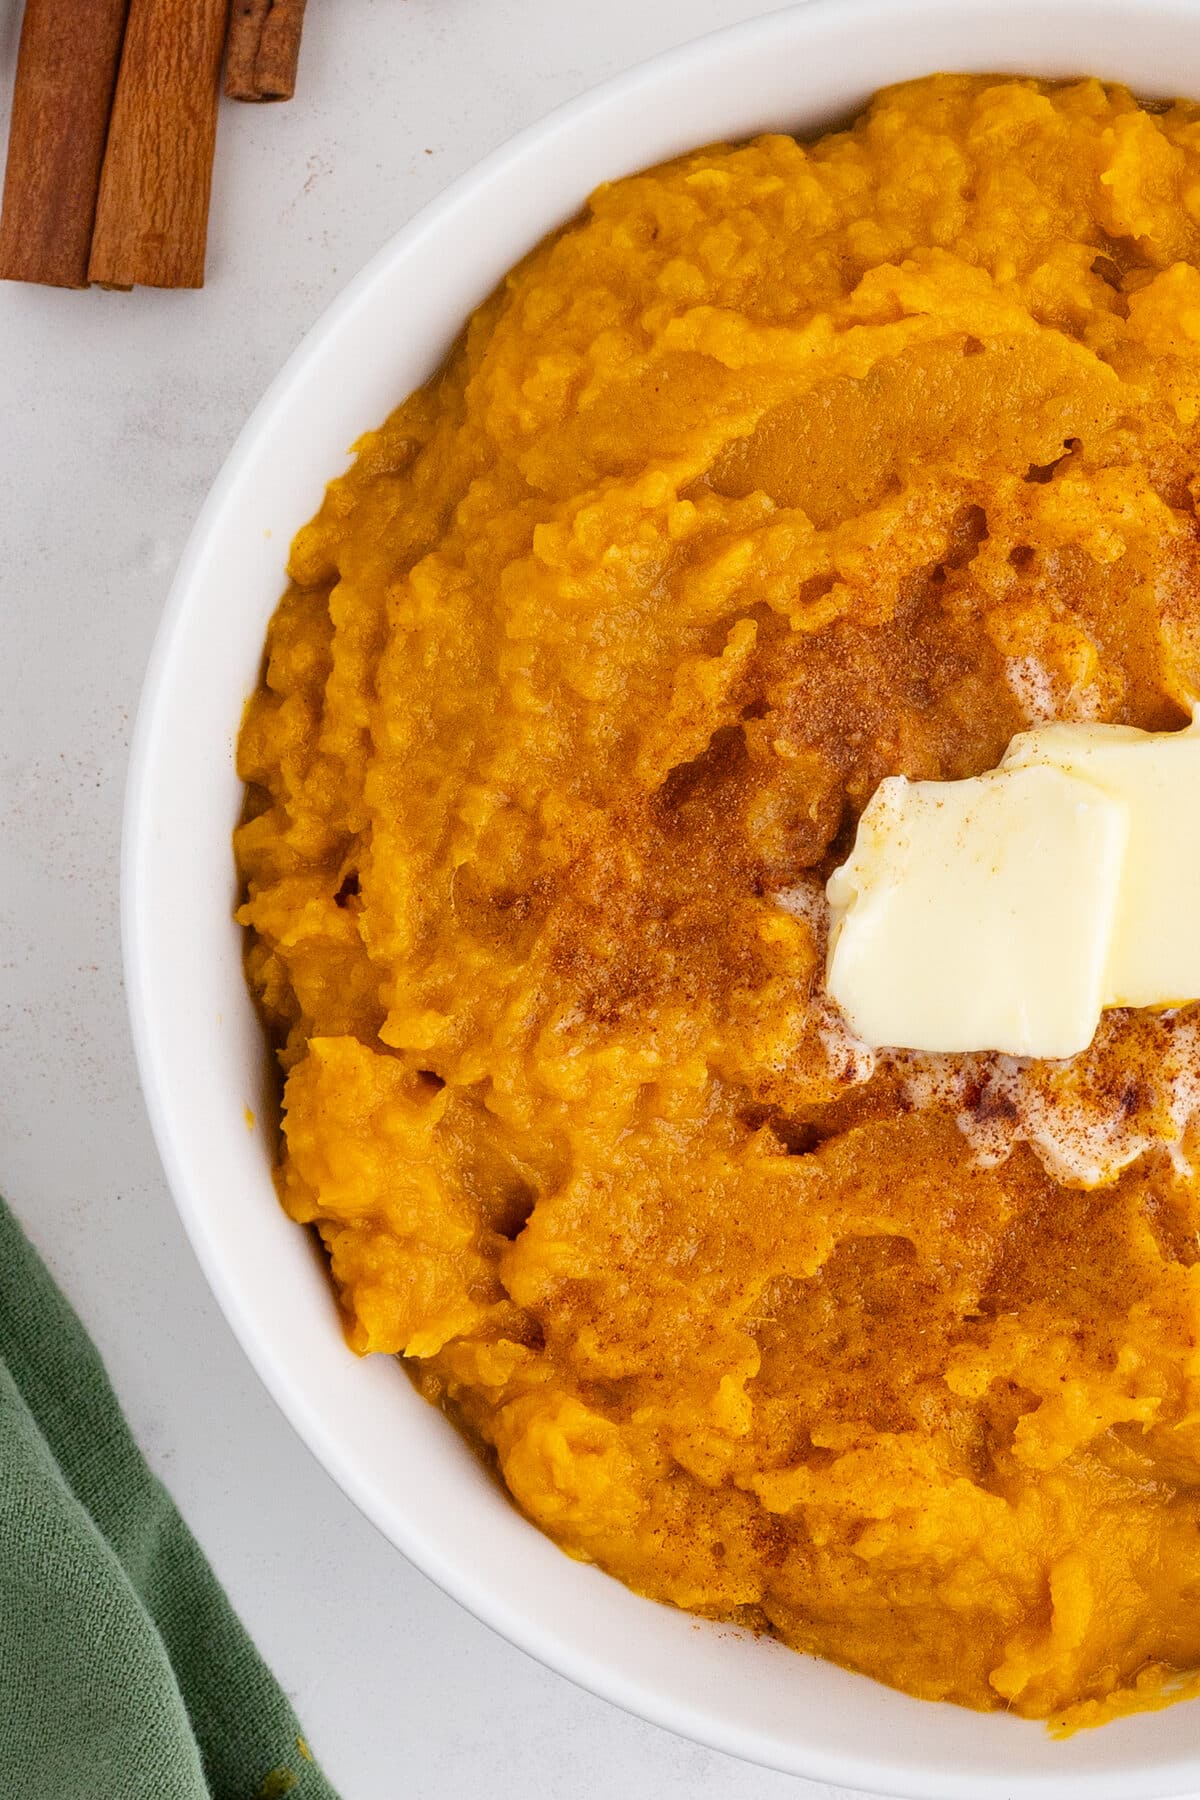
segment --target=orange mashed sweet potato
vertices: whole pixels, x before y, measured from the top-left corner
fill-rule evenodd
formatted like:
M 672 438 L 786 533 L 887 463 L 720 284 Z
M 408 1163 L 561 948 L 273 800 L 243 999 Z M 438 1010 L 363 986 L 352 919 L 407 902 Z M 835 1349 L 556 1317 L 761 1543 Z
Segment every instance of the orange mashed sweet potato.
M 436 377 L 369 436 L 298 539 L 239 747 L 249 804 L 237 837 L 250 978 L 286 1075 L 279 1185 L 288 1213 L 320 1230 L 355 1351 L 402 1354 L 419 1387 L 488 1455 L 518 1506 L 565 1549 L 661 1601 L 756 1628 L 916 1694 L 1077 1724 L 1156 1702 L 1200 1663 L 1200 1139 L 1200 1010 L 1108 1014 L 1091 1050 L 1067 1065 L 875 1054 L 852 1038 L 822 995 L 825 881 L 881 777 L 960 778 L 995 765 L 1013 732 L 1047 717 L 1175 726 L 1200 685 L 1200 108 L 1142 108 L 1120 87 L 940 76 L 883 92 L 854 126 L 805 146 L 782 134 L 704 150 L 609 186 L 507 277 Z

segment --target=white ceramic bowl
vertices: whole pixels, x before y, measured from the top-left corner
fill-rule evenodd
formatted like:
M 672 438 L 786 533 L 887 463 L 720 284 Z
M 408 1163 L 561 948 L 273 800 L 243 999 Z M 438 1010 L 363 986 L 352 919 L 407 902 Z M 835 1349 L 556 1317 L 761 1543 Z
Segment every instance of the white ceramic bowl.
M 242 1345 L 286 1415 L 348 1494 L 396 1545 L 466 1607 L 547 1664 L 630 1710 L 715 1747 L 795 1773 L 878 1792 L 953 1800 L 1052 1795 L 1128 1800 L 1200 1789 L 1195 1703 L 1053 1743 L 1038 1725 L 916 1701 L 837 1668 L 650 1603 L 565 1556 L 508 1506 L 448 1424 L 419 1399 L 394 1361 L 357 1361 L 345 1348 L 324 1270 L 308 1237 L 283 1216 L 271 1185 L 267 1134 L 246 1131 L 244 1107 L 261 1112 L 263 1046 L 243 981 L 230 836 L 241 803 L 233 752 L 242 705 L 256 684 L 266 623 L 282 589 L 287 542 L 318 506 L 324 481 L 345 466 L 347 446 L 430 374 L 471 310 L 529 247 L 578 208 L 595 184 L 705 142 L 773 129 L 812 133 L 852 112 L 877 86 L 939 69 L 1121 78 L 1142 93 L 1200 94 L 1200 13 L 1194 0 L 816 0 L 698 41 L 621 77 L 559 111 L 488 159 L 403 230 L 354 281 L 295 353 L 246 426 L 203 510 L 180 566 L 146 680 L 129 778 L 123 874 L 126 979 L 143 1086 L 166 1172 L 199 1259 Z

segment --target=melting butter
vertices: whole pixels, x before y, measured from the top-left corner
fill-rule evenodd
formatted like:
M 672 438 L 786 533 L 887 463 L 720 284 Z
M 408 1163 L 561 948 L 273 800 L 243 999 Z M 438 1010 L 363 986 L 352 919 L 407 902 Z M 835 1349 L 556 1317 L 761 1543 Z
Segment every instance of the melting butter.
M 871 1045 L 930 1052 L 996 1051 L 1019 1057 L 1069 1058 L 1088 1047 L 1105 1007 L 1170 1007 L 1200 997 L 1200 708 L 1187 730 L 1164 734 L 1100 724 L 1050 724 L 1016 736 L 998 769 L 968 780 L 942 783 L 885 779 L 862 815 L 852 855 L 826 885 L 831 915 L 826 987 L 854 1030 Z
M 1151 733 L 1111 725 L 1051 724 L 1021 734 L 1009 745 L 1001 769 L 1048 765 L 1088 780 L 1129 807 L 1130 833 L 1123 865 L 1118 907 L 1104 984 L 1103 1006 L 1167 1006 L 1200 997 L 1200 718 L 1194 717 L 1189 729 L 1172 733 Z
M 860 819 L 854 850 L 826 885 L 832 915 L 826 986 L 856 1033 L 872 1045 L 941 1052 L 995 1050 L 1018 1056 L 1068 1057 L 1087 1047 L 1097 1026 L 1129 827 L 1128 803 L 1059 768 L 1038 764 L 955 782 L 911 782 L 899 776 L 882 781 Z
M 1026 1143 L 1051 1177 L 1065 1186 L 1089 1189 L 1111 1185 L 1127 1167 L 1152 1150 L 1165 1151 L 1176 1174 L 1190 1180 L 1194 1176 L 1192 1123 L 1200 1111 L 1200 1020 L 1193 1011 L 1143 1012 L 1132 1025 L 1127 1015 L 1103 1017 L 1089 1054 L 1064 1061 L 1032 1060 L 983 1053 L 953 1056 L 897 1051 L 887 1063 L 908 1105 L 918 1110 L 937 1106 L 952 1112 L 980 1167 L 994 1167 L 1005 1162 L 1019 1143 Z M 1120 1071 L 1120 1103 L 1114 1105 L 1114 1067 Z

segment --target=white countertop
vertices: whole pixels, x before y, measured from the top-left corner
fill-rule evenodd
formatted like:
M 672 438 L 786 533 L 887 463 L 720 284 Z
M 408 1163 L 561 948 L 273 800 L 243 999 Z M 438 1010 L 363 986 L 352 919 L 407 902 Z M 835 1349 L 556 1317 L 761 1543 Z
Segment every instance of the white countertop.
M 97 1341 L 137 1437 L 184 1512 L 253 1635 L 294 1700 L 310 1742 L 345 1800 L 525 1800 L 815 1800 L 834 1791 L 738 1763 L 627 1716 L 535 1664 L 461 1611 L 376 1534 L 321 1470 L 268 1399 L 211 1299 L 173 1210 L 143 1112 L 125 1020 L 118 945 L 118 834 L 129 736 L 142 675 L 174 565 L 202 499 L 246 414 L 303 333 L 370 254 L 443 186 L 513 132 L 609 74 L 683 39 L 764 10 L 759 0 L 357 0 L 310 0 L 297 99 L 284 107 L 222 106 L 206 288 L 200 293 L 78 293 L 0 284 L 1 534 L 5 664 L 0 777 L 0 1185 Z M 6 133 L 21 0 L 0 0 L 0 88 Z

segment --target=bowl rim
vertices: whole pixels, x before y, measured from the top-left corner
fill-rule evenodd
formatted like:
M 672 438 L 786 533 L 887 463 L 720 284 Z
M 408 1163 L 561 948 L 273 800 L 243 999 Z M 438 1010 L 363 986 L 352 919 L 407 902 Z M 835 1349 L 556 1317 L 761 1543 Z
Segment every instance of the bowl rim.
M 919 1776 L 864 1748 L 856 1757 L 831 1756 L 815 1747 L 794 1759 L 781 1757 L 778 1745 L 705 1709 L 671 1703 L 596 1655 L 558 1640 L 461 1572 L 445 1545 L 403 1527 L 345 1461 L 335 1433 L 313 1404 L 294 1371 L 282 1362 L 230 1282 L 224 1259 L 206 1220 L 203 1189 L 179 1153 L 172 1109 L 155 1056 L 154 970 L 147 956 L 143 870 L 153 856 L 155 748 L 166 727 L 167 678 L 176 637 L 193 601 L 208 542 L 302 376 L 316 364 L 370 288 L 428 238 L 443 234 L 466 199 L 510 177 L 588 119 L 652 94 L 665 77 L 679 79 L 714 62 L 733 44 L 792 45 L 794 34 L 892 29 L 905 15 L 967 19 L 995 12 L 998 0 L 802 0 L 707 33 L 628 67 L 551 110 L 472 165 L 393 234 L 332 300 L 294 348 L 239 432 L 192 527 L 175 572 L 147 664 L 130 749 L 123 816 L 120 870 L 120 921 L 125 987 L 136 1061 L 150 1124 L 172 1196 L 202 1270 L 241 1347 L 275 1403 L 336 1483 L 385 1537 L 467 1611 L 540 1663 L 633 1714 L 727 1754 L 832 1785 L 927 1800 L 999 1800 L 1019 1782 L 1031 1800 L 1070 1795 L 1085 1788 L 1093 1800 L 1162 1800 L 1200 1784 L 1200 1753 L 1157 1761 L 1151 1769 L 1125 1764 L 1097 1773 L 1075 1770 L 1047 1777 L 948 1773 L 931 1763 Z M 1043 0 L 1065 25 L 1074 17 L 1134 22 L 1139 14 L 1172 17 L 1183 31 L 1197 24 L 1196 0 Z M 1024 13 L 1042 10 L 1034 0 L 1020 0 Z

